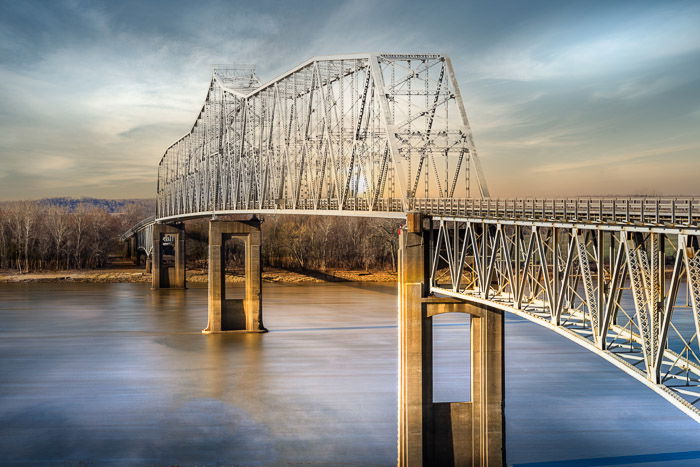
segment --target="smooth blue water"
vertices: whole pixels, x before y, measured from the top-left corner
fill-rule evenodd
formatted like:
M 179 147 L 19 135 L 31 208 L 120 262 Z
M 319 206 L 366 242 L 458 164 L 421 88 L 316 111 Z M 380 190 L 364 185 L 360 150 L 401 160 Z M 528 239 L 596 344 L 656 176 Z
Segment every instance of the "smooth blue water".
M 0 284 L 0 465 L 356 465 L 396 465 L 396 289 L 389 285 L 332 284 L 281 286 L 264 286 L 265 325 L 272 331 L 264 335 L 204 336 L 198 331 L 206 325 L 206 289 L 152 291 L 144 284 Z M 522 319 L 506 315 L 506 385 L 507 459 L 509 464 L 576 465 L 700 465 L 700 426 L 660 397 L 603 360 L 562 337 Z M 468 335 L 466 324 L 451 315 L 436 322 L 436 401 L 469 398 L 464 386 L 469 364 L 463 353 Z

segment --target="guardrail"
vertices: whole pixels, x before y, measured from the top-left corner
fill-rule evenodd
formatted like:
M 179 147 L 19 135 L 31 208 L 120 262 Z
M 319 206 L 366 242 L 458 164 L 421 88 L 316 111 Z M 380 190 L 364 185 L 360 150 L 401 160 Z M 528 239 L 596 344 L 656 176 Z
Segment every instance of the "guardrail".
M 414 199 L 410 204 L 411 210 L 432 214 L 460 216 L 538 220 L 580 222 L 630 223 L 655 224 L 691 225 L 700 223 L 700 198 L 574 198 L 572 199 Z
M 402 199 L 379 199 L 372 203 L 366 198 L 351 198 L 346 200 L 341 209 L 339 199 L 303 200 L 281 199 L 260 203 L 253 200 L 213 211 L 189 212 L 165 212 L 159 214 L 159 218 L 174 218 L 202 214 L 240 211 L 244 212 L 287 211 L 332 211 L 328 214 L 341 214 L 348 211 L 357 211 L 373 213 L 380 218 L 383 213 L 395 213 L 415 211 L 434 216 L 445 216 L 538 221 L 584 222 L 589 223 L 695 226 L 700 225 L 700 198 L 689 197 L 679 198 L 636 198 L 583 198 L 537 199 L 533 198 L 511 199 L 419 198 L 409 200 L 405 205 Z M 123 241 L 156 221 L 156 215 L 140 221 L 121 236 Z
M 534 199 L 536 198 L 506 199 L 430 198 L 409 199 L 406 203 L 399 198 L 381 199 L 371 202 L 366 198 L 348 198 L 341 207 L 339 199 L 331 198 L 317 200 L 307 199 L 294 200 L 289 199 L 266 200 L 261 203 L 255 200 L 194 212 L 183 210 L 169 209 L 159 213 L 159 218 L 185 216 L 200 212 L 271 211 L 340 211 L 368 211 L 380 216 L 382 212 L 405 212 L 416 211 L 431 215 L 549 221 L 617 223 L 656 225 L 700 225 L 700 198 L 689 197 L 663 198 L 591 198 Z

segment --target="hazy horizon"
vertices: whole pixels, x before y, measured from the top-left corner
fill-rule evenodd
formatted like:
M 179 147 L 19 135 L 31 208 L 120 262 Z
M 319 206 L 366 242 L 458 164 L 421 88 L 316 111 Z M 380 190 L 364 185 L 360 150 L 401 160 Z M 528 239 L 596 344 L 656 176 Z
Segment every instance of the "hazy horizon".
M 49 2 L 0 2 L 0 99 L 0 201 L 54 197 L 89 197 L 115 199 L 154 198 L 157 163 L 167 147 L 190 129 L 206 93 L 213 63 L 255 63 L 260 80 L 266 81 L 316 55 L 376 51 L 445 53 L 451 55 L 493 198 L 516 196 L 700 195 L 697 181 L 700 165 L 700 3 L 688 1 L 552 2 L 373 2 L 366 0 L 327 3 L 259 1 L 252 7 L 236 2 Z

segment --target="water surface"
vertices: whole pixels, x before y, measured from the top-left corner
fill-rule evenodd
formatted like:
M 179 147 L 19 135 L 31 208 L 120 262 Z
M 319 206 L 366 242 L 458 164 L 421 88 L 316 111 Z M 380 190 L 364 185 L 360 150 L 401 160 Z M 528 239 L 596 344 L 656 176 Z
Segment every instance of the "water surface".
M 206 289 L 152 291 L 144 284 L 65 284 L 0 284 L 0 463 L 4 465 L 349 465 L 395 465 L 397 365 L 396 295 L 394 285 L 329 284 L 313 285 L 264 285 L 264 322 L 271 332 L 264 335 L 203 335 L 199 332 L 206 324 Z M 645 387 L 596 356 L 548 330 L 514 316 L 506 316 L 506 372 L 507 458 L 510 464 L 589 459 L 584 463 L 558 465 L 700 465 L 700 426 Z M 436 327 L 436 400 L 467 400 L 468 361 L 463 352 L 468 338 L 467 324 L 458 317 L 441 318 Z

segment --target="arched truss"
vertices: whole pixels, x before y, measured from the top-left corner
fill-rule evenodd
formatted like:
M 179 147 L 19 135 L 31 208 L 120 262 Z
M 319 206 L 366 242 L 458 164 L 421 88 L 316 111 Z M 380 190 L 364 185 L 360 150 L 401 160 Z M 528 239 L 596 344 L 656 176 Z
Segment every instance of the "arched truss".
M 149 257 L 151 257 L 153 250 L 153 224 L 151 223 L 136 232 L 135 234 L 137 237 L 137 248 L 141 250 Z
M 146 218 L 136 224 L 120 236 L 120 241 L 125 241 L 132 237 L 136 237 L 136 249 L 143 251 L 149 258 L 152 254 L 153 250 L 153 225 L 155 221 L 155 216 Z
M 693 227 L 683 229 L 561 223 L 439 217 L 433 219 L 435 230 L 432 248 L 431 289 L 434 293 L 449 295 L 498 307 L 550 328 L 600 355 L 653 389 L 700 423 L 700 229 Z
M 438 54 L 390 55 L 357 54 L 314 58 L 264 85 L 259 85 L 253 71 L 215 69 L 205 102 L 191 131 L 166 150 L 158 169 L 158 217 L 162 218 L 201 212 L 280 209 L 303 210 L 354 210 L 400 212 L 408 210 L 413 200 L 489 197 L 486 182 L 480 168 L 465 110 L 450 59 Z M 473 193 L 471 181 L 473 167 L 479 189 Z

